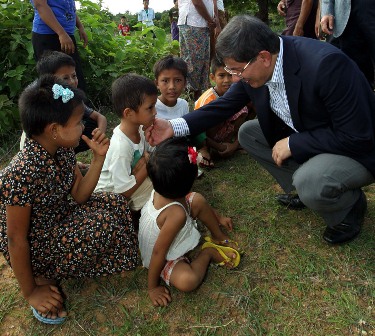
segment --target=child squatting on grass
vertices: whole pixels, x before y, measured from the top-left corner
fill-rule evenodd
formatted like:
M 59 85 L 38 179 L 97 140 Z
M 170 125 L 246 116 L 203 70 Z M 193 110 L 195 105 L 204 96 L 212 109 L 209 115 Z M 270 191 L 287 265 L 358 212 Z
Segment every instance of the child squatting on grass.
M 118 273 L 135 268 L 138 260 L 138 244 L 127 202 L 123 196 L 109 193 L 92 194 L 98 179 L 109 145 L 109 139 L 97 128 L 93 130 L 91 140 L 83 134 L 82 117 L 84 113 L 83 92 L 60 81 L 53 76 L 47 75 L 40 78 L 24 90 L 19 101 L 19 106 L 22 125 L 27 136 L 24 147 L 0 173 L 0 250 L 12 268 L 23 295 L 30 305 L 34 315 L 39 321 L 49 324 L 60 324 L 66 319 L 67 313 L 64 307 L 64 296 L 59 286 L 59 280 L 69 278 L 94 277 Z M 77 165 L 74 150 L 81 138 L 84 140 L 93 153 L 93 158 L 87 174 L 83 177 Z
M 154 188 L 151 197 L 141 211 L 140 225 L 138 237 L 143 266 L 148 268 L 148 294 L 154 306 L 165 306 L 172 300 L 169 290 L 160 284 L 160 276 L 167 285 L 172 285 L 181 291 L 188 292 L 194 290 L 201 284 L 211 262 L 230 268 L 236 267 L 240 261 L 238 244 L 232 240 L 221 230 L 220 226 L 224 226 L 227 230 L 232 231 L 232 222 L 230 218 L 221 216 L 210 206 L 202 195 L 190 191 L 198 172 L 196 150 L 188 145 L 186 138 L 170 138 L 159 144 L 151 155 L 147 165 L 147 169 Z M 194 249 L 198 245 L 201 236 L 196 226 L 196 217 L 210 230 L 211 237 L 207 237 L 198 256 L 190 262 L 185 254 Z

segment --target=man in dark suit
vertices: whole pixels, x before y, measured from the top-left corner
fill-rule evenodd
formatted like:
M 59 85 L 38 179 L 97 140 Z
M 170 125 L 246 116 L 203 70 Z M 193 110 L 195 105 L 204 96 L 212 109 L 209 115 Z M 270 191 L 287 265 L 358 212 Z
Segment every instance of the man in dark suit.
M 322 216 L 327 226 L 322 237 L 328 242 L 334 244 L 346 242 L 356 237 L 360 232 L 366 209 L 366 198 L 361 188 L 374 182 L 375 170 L 375 96 L 365 78 L 354 62 L 338 49 L 327 43 L 301 37 L 279 37 L 266 25 L 256 18 L 243 14 L 232 19 L 219 36 L 216 48 L 217 55 L 226 65 L 225 70 L 232 74 L 235 82 L 224 96 L 181 118 L 167 122 L 156 120 L 153 127 L 145 132 L 153 145 L 165 138 L 174 135 L 196 134 L 228 118 L 250 101 L 254 104 L 258 119 L 246 122 L 240 129 L 239 140 L 242 147 L 276 179 L 287 194 L 296 189 L 298 196 L 281 195 L 279 200 L 291 206 L 304 204 Z

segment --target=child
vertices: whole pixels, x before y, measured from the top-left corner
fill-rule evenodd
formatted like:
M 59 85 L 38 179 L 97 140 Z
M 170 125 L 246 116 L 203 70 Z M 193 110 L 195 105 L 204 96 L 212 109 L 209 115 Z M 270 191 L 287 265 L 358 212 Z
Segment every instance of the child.
M 0 250 L 12 268 L 23 295 L 31 306 L 34 316 L 43 323 L 56 324 L 64 322 L 67 314 L 64 308 L 63 294 L 58 287 L 58 280 L 68 278 L 96 277 L 133 269 L 137 264 L 138 252 L 137 239 L 126 200 L 120 195 L 105 193 L 92 195 L 110 142 L 98 128 L 93 131 L 91 140 L 82 133 L 84 127 L 81 121 L 84 111 L 83 94 L 80 90 L 68 86 L 54 77 L 47 74 L 26 88 L 20 97 L 19 104 L 22 125 L 27 135 L 24 147 L 0 174 Z M 78 145 L 81 135 L 94 154 L 88 173 L 83 178 L 77 165 L 73 148 Z
M 125 15 L 124 17 L 123 15 L 120 20 L 120 24 L 118 26 L 118 30 L 119 34 L 123 36 L 127 36 L 130 35 L 130 28 L 129 24 L 127 24 Z
M 188 102 L 180 97 L 186 86 L 187 80 L 187 63 L 181 58 L 170 55 L 159 60 L 154 66 L 155 83 L 160 92 L 156 105 L 157 117 L 163 119 L 167 120 L 181 117 L 189 112 Z M 205 133 L 194 137 L 194 142 L 199 148 L 204 141 Z M 198 177 L 202 176 L 203 171 L 199 170 L 198 173 Z
M 48 51 L 44 53 L 42 58 L 37 62 L 36 69 L 39 76 L 50 74 L 55 76 L 63 81 L 67 84 L 76 88 L 78 85 L 78 78 L 75 69 L 75 62 L 72 57 L 62 52 L 56 51 Z M 83 134 L 90 138 L 93 130 L 98 127 L 102 133 L 106 133 L 107 122 L 106 117 L 85 105 L 83 120 L 85 127 Z M 78 153 L 89 150 L 89 146 L 81 138 L 78 146 L 74 148 L 75 153 Z M 21 139 L 20 148 L 22 150 L 25 139 L 25 133 L 23 133 Z M 83 164 L 80 163 L 81 168 L 85 168 Z
M 155 106 L 157 98 L 157 89 L 154 83 L 148 78 L 134 74 L 127 74 L 118 78 L 112 85 L 112 98 L 115 113 L 120 117 L 120 124 L 114 129 L 109 149 L 95 191 L 109 191 L 121 194 L 125 196 L 129 199 L 129 205 L 135 216 L 140 215 L 137 213 L 143 206 L 151 195 L 152 188 L 152 184 L 147 174 L 146 165 L 147 160 L 152 147 L 146 142 L 142 128 L 143 126 L 148 127 L 153 123 L 156 113 Z
M 188 102 L 184 99 L 180 98 L 181 93 L 184 91 L 186 84 L 188 71 L 186 62 L 180 58 L 170 55 L 161 59 L 155 63 L 154 67 L 155 83 L 160 92 L 156 105 L 157 117 L 168 120 L 181 117 L 189 112 Z
M 239 127 L 245 122 L 248 114 L 248 110 L 246 106 L 229 119 L 222 123 L 206 131 L 206 142 L 209 153 L 212 149 L 217 152 L 220 156 L 225 157 L 232 155 L 239 145 L 238 134 Z M 213 100 L 224 95 L 225 93 L 230 87 L 232 83 L 232 75 L 225 71 L 224 67 L 225 65 L 221 63 L 215 58 L 211 61 L 211 70 L 210 77 L 211 81 L 215 83 L 214 87 L 209 89 L 205 92 L 202 95 L 195 103 L 195 109 L 207 104 Z M 205 157 L 205 154 L 201 154 Z
M 231 268 L 236 267 L 240 260 L 237 243 L 233 241 L 221 230 L 219 225 L 225 226 L 228 230 L 232 231 L 232 223 L 230 218 L 220 216 L 212 209 L 202 195 L 195 193 L 189 193 L 197 174 L 197 153 L 193 147 L 189 147 L 186 138 L 170 138 L 159 144 L 151 155 L 147 165 L 147 169 L 154 186 L 154 190 L 149 200 L 141 211 L 140 228 L 138 237 L 143 265 L 149 269 L 148 276 L 148 292 L 152 303 L 156 306 L 166 306 L 171 300 L 169 290 L 159 284 L 159 277 L 163 278 L 167 285 L 171 284 L 181 291 L 192 291 L 200 285 L 211 262 Z M 197 218 L 202 221 L 211 233 L 212 238 L 206 237 L 207 242 L 202 246 L 202 251 L 191 263 L 184 254 L 198 246 L 200 235 L 193 218 Z

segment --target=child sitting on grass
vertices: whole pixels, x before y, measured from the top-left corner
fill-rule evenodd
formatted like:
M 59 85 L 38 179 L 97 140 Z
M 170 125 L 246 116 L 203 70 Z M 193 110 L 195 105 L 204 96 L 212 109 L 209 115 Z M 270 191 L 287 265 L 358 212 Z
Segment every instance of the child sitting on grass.
M 245 105 L 240 111 L 224 122 L 206 131 L 206 140 L 207 148 L 209 153 L 213 151 L 223 157 L 228 157 L 233 154 L 235 150 L 239 147 L 238 134 L 239 127 L 244 123 L 248 115 L 248 110 Z M 214 87 L 209 89 L 201 95 L 201 97 L 195 102 L 195 109 L 207 104 L 212 101 L 224 95 L 230 87 L 232 83 L 232 75 L 225 71 L 224 66 L 226 66 L 215 58 L 211 61 L 210 77 L 211 81 L 215 83 Z M 212 158 L 210 153 L 207 157 L 207 153 L 202 153 L 202 155 L 208 159 Z
M 236 267 L 240 260 L 237 243 L 233 241 L 221 230 L 220 225 L 231 231 L 232 227 L 232 219 L 218 215 L 210 206 L 202 195 L 190 191 L 198 172 L 197 161 L 197 153 L 194 148 L 189 146 L 186 138 L 170 138 L 159 144 L 151 155 L 146 167 L 154 187 L 151 197 L 141 211 L 140 226 L 138 235 L 142 260 L 144 267 L 148 268 L 148 292 L 152 303 L 156 306 L 165 306 L 172 300 L 168 289 L 160 285 L 160 276 L 168 285 L 170 284 L 182 291 L 187 292 L 194 290 L 201 284 L 211 262 L 230 268 Z M 211 238 L 207 237 L 198 256 L 190 262 L 185 254 L 197 246 L 201 237 L 196 225 L 195 218 L 199 219 L 207 227 L 211 234 Z
M 109 144 L 108 138 L 97 128 L 93 130 L 91 140 L 83 134 L 82 117 L 84 113 L 83 94 L 80 90 L 68 86 L 52 76 L 43 76 L 26 88 L 20 97 L 19 104 L 22 125 L 27 135 L 24 147 L 0 173 L 0 250 L 12 268 L 23 296 L 31 306 L 34 315 L 39 321 L 49 324 L 62 324 L 67 316 L 64 306 L 64 296 L 59 287 L 58 281 L 62 279 L 103 276 L 132 269 L 138 264 L 138 243 L 125 198 L 120 195 L 106 193 L 92 194 L 99 176 Z M 73 148 L 78 145 L 81 136 L 93 153 L 93 158 L 87 174 L 83 177 L 77 165 Z
M 147 174 L 146 165 L 152 147 L 146 142 L 142 128 L 143 126 L 148 127 L 153 123 L 156 113 L 155 106 L 157 98 L 157 89 L 154 83 L 146 77 L 134 74 L 126 74 L 115 80 L 112 85 L 112 100 L 115 113 L 120 117 L 120 124 L 113 130 L 113 134 L 108 152 L 95 191 L 109 191 L 121 194 L 125 196 L 129 199 L 129 205 L 136 219 L 140 215 L 138 212 L 143 206 L 151 195 L 152 188 L 152 184 Z
M 78 85 L 78 79 L 75 67 L 75 62 L 72 57 L 62 52 L 56 51 L 46 51 L 43 55 L 41 59 L 37 62 L 36 69 L 39 77 L 48 74 L 53 75 L 76 89 Z M 92 132 L 95 128 L 99 128 L 102 133 L 106 133 L 107 122 L 106 117 L 88 106 L 84 105 L 84 109 L 83 122 L 85 126 L 83 134 L 87 136 L 90 140 L 92 136 Z M 89 147 L 86 142 L 80 139 L 79 145 L 73 149 L 76 153 L 87 151 Z M 21 139 L 21 148 L 22 150 L 24 139 L 24 135 Z M 79 163 L 81 168 L 88 168 L 83 164 Z

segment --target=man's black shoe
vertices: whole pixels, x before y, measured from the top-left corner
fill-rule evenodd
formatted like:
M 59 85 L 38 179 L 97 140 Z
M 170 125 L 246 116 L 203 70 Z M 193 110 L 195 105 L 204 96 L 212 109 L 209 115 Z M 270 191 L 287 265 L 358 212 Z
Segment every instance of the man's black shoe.
M 291 209 L 296 210 L 302 209 L 306 207 L 302 202 L 299 197 L 298 195 L 292 194 L 280 194 L 276 196 L 276 200 L 281 204 Z
M 360 197 L 351 210 L 342 222 L 332 227 L 327 227 L 323 235 L 324 240 L 331 244 L 339 244 L 351 241 L 360 233 L 365 214 L 367 207 L 367 203 L 365 194 L 361 191 Z

